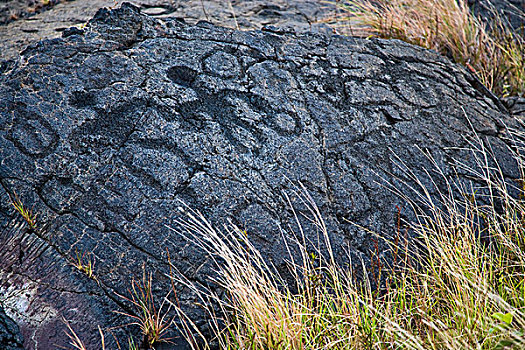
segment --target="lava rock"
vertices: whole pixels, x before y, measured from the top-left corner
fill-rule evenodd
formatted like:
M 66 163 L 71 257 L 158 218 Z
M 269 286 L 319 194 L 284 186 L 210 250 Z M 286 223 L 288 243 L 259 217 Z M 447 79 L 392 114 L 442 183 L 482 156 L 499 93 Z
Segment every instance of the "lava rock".
M 129 0 L 145 13 L 158 18 L 182 18 L 187 22 L 194 24 L 201 20 L 206 20 L 220 26 L 248 30 L 259 29 L 264 26 L 271 25 L 285 28 L 286 30 L 303 31 L 331 32 L 330 26 L 320 21 L 341 11 L 335 6 L 323 4 L 316 0 L 291 1 L 287 0 L 252 0 L 248 1 L 196 0 L 175 1 L 171 0 Z M 2 0 L 0 0 L 0 60 L 16 58 L 22 50 L 30 44 L 41 40 L 54 38 L 65 32 L 67 36 L 72 31 L 67 28 L 78 26 L 89 21 L 98 9 L 105 7 L 114 8 L 125 1 L 120 0 L 61 1 L 58 6 L 46 7 L 49 11 L 42 12 L 35 16 L 26 17 L 2 26 Z M 13 5 L 35 0 L 7 0 L 5 12 L 12 11 Z
M 3 67 L 0 79 L 0 228 L 13 233 L 0 236 L 0 244 L 11 247 L 0 255 L 0 293 L 11 292 L 6 298 L 12 308 L 19 308 L 17 321 L 29 350 L 68 345 L 64 318 L 90 348 L 99 346 L 97 326 L 113 332 L 122 345 L 129 334 L 139 335 L 137 328 L 117 328 L 131 321 L 128 317 L 111 311 L 132 312 L 129 303 L 118 295 L 129 296 L 130 280 L 140 280 L 145 272 L 154 275 L 154 293 L 158 301 L 170 290 L 168 253 L 172 263 L 190 280 L 213 288 L 214 266 L 204 253 L 172 229 L 183 216 L 182 203 L 201 211 L 217 228 L 230 220 L 243 228 L 268 261 L 282 271 L 286 271 L 288 249 L 282 241 L 298 230 L 290 204 L 296 209 L 308 240 L 317 242 L 317 229 L 300 214 L 310 215 L 296 191 L 303 183 L 324 217 L 338 262 L 345 263 L 349 253 L 353 262 L 368 261 L 375 244 L 368 229 L 389 238 L 397 233 L 398 209 L 404 221 L 414 219 L 406 202 L 384 185 L 390 182 L 404 195 L 416 197 L 413 178 L 403 170 L 406 165 L 436 199 L 446 179 L 476 190 L 479 186 L 465 167 L 477 168 L 476 157 L 465 149 L 478 139 L 491 147 L 509 184 L 520 176 L 517 165 L 507 150 L 510 145 L 508 128 L 521 128 L 502 103 L 487 90 L 465 69 L 434 52 L 396 41 L 294 33 L 276 30 L 244 32 L 218 27 L 204 21 L 192 26 L 176 19 L 155 19 L 127 4 L 116 10 L 101 10 L 80 33 L 71 32 L 63 38 L 42 41 L 28 47 L 19 59 Z M 16 196 L 37 214 L 37 229 L 10 230 L 16 214 L 10 203 Z M 180 305 L 205 329 L 205 321 L 192 293 L 176 285 Z M 94 262 L 94 280 L 73 265 L 84 257 Z M 437 163 L 443 176 L 432 181 L 428 176 Z M 113 337 L 106 336 L 107 346 Z
M 7 316 L 2 308 L 0 308 L 0 348 L 6 350 L 23 350 L 23 339 L 21 335 L 18 327 L 14 321 Z
M 517 36 L 525 36 L 525 0 L 469 0 L 468 3 L 475 15 L 480 17 L 490 26 L 495 14 L 496 14 L 509 24 L 509 25 L 514 31 Z

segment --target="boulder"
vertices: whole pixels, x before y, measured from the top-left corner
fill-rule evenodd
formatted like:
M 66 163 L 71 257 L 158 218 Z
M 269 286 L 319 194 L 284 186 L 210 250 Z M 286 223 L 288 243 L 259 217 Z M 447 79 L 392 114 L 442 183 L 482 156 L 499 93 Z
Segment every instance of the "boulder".
M 458 161 L 475 168 L 475 158 L 465 148 L 478 137 L 490 146 L 509 182 L 520 177 L 517 165 L 509 153 L 507 127 L 521 128 L 505 107 L 466 70 L 434 52 L 397 41 L 292 33 L 272 27 L 259 31 L 242 32 L 215 26 L 203 21 L 193 26 L 176 19 L 158 20 L 143 14 L 134 6 L 126 4 L 114 11 L 100 10 L 84 29 L 66 30 L 62 38 L 41 41 L 27 48 L 18 60 L 2 64 L 0 80 L 0 229 L 8 233 L 1 236 L 0 295 L 5 295 L 6 312 L 18 323 L 28 349 L 48 349 L 67 345 L 65 319 L 91 349 L 99 345 L 97 326 L 105 330 L 107 345 L 114 341 L 109 332 L 110 328 L 122 345 L 129 334 L 140 336 L 137 327 L 113 328 L 130 322 L 129 318 L 112 311 L 132 312 L 128 303 L 117 295 L 127 295 L 131 280 L 140 280 L 144 272 L 152 274 L 157 301 L 170 290 L 168 259 L 189 279 L 206 286 L 215 270 L 203 252 L 172 230 L 183 216 L 181 202 L 204 213 L 218 228 L 229 219 L 246 230 L 251 240 L 279 270 L 286 270 L 287 250 L 283 243 L 297 226 L 286 196 L 299 213 L 306 210 L 295 194 L 300 183 L 306 187 L 325 218 L 338 261 L 346 263 L 348 251 L 354 261 L 368 260 L 375 244 L 368 229 L 389 237 L 397 231 L 398 208 L 406 221 L 413 218 L 405 202 L 383 185 L 388 180 L 408 195 L 411 179 L 398 165 L 402 161 L 434 194 L 438 193 L 425 172 L 434 168 L 433 158 L 447 179 L 476 186 L 475 180 L 456 166 Z M 193 295 L 177 285 L 179 303 L 205 327 Z M 11 202 L 17 199 L 36 214 L 36 229 L 22 223 Z M 73 266 L 79 257 L 92 260 L 95 280 Z M 304 219 L 305 235 L 316 242 L 317 231 Z

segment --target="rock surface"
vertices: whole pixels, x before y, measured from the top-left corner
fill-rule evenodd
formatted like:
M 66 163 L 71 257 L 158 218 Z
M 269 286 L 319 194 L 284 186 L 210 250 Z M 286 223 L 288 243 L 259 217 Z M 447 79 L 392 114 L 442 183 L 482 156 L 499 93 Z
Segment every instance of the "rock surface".
M 229 218 L 245 229 L 270 262 L 284 270 L 287 256 L 280 228 L 296 227 L 285 193 L 300 213 L 305 210 L 293 192 L 299 182 L 306 186 L 325 218 L 338 259 L 344 263 L 347 249 L 355 261 L 368 260 L 373 243 L 368 232 L 348 222 L 354 222 L 388 237 L 396 232 L 397 206 L 402 208 L 401 216 L 410 221 L 410 212 L 402 200 L 380 184 L 386 178 L 407 194 L 412 193 L 401 181 L 411 181 L 396 165 L 398 157 L 436 194 L 424 172 L 434 165 L 422 152 L 432 155 L 448 179 L 454 179 L 458 159 L 467 166 L 476 167 L 473 155 L 464 150 L 477 134 L 491 147 L 509 181 L 520 175 L 508 151 L 506 127 L 520 128 L 503 105 L 474 79 L 468 71 L 435 53 L 397 41 L 371 40 L 314 34 L 296 34 L 270 28 L 263 31 L 241 32 L 202 22 L 193 26 L 172 18 L 160 20 L 139 13 L 137 8 L 127 4 L 116 11 L 100 10 L 84 30 L 67 30 L 62 38 L 38 42 L 24 51 L 20 60 L 4 63 L 0 68 L 0 228 L 9 233 L 0 237 L 2 247 L 0 262 L 0 295 L 4 295 L 6 311 L 20 326 L 27 349 L 47 349 L 66 345 L 64 317 L 91 349 L 99 346 L 97 324 L 106 330 L 130 321 L 112 310 L 131 312 L 130 306 L 115 293 L 126 295 L 132 279 L 140 279 L 144 271 L 153 273 L 157 299 L 169 291 L 167 250 L 178 269 L 193 281 L 206 284 L 214 273 L 204 254 L 170 229 L 181 216 L 181 201 L 202 212 L 218 227 Z M 11 223 L 18 217 L 9 203 L 15 194 L 37 213 L 37 230 L 23 229 Z M 97 283 L 71 266 L 78 254 L 93 258 Z M 200 314 L 192 295 L 177 286 L 181 305 L 193 315 Z M 137 337 L 137 328 L 112 329 L 123 344 L 128 331 Z M 304 222 L 306 235 L 316 242 L 316 230 Z M 460 171 L 458 181 L 471 185 L 471 176 Z
M 20 334 L 18 327 L 15 322 L 6 315 L 4 311 L 0 307 L 0 348 L 4 350 L 23 350 L 23 340 Z
M 468 0 L 468 4 L 473 10 L 475 14 L 487 21 L 490 21 L 493 17 L 495 10 L 499 13 L 503 19 L 507 20 L 511 27 L 515 29 L 520 35 L 525 36 L 525 0 Z
M 60 1 L 58 0 L 2 0 L 0 3 L 0 25 L 6 24 L 13 21 L 30 16 L 50 8 Z
M 158 18 L 178 17 L 183 18 L 190 23 L 195 23 L 200 20 L 206 20 L 215 24 L 231 28 L 250 29 L 259 29 L 266 25 L 280 26 L 298 31 L 331 31 L 328 26 L 318 22 L 325 17 L 338 11 L 336 7 L 318 0 L 223 0 L 130 0 L 130 2 L 139 7 L 146 13 Z M 96 12 L 100 8 L 106 7 L 111 8 L 118 7 L 125 0 L 76 0 L 63 2 L 47 11 L 23 20 L 10 23 L 6 26 L 0 26 L 0 60 L 13 59 L 29 44 L 43 39 L 59 37 L 65 29 L 74 26 L 79 27 L 88 21 Z
M 266 25 L 273 25 L 302 32 L 306 31 L 327 32 L 331 30 L 323 21 L 341 11 L 334 4 L 320 0 L 128 0 L 141 8 L 144 12 L 158 18 L 180 17 L 191 23 L 195 23 L 200 20 L 206 20 L 220 26 L 241 29 L 259 29 Z M 68 0 L 64 1 L 54 0 L 2 0 L 0 4 L 0 60 L 13 59 L 29 44 L 43 39 L 59 37 L 64 30 L 73 26 L 80 27 L 92 17 L 98 9 L 103 7 L 116 8 L 126 0 Z M 525 0 L 468 0 L 469 4 L 476 14 L 489 21 L 491 17 L 489 8 L 491 3 L 522 35 L 525 16 L 518 14 L 525 11 Z M 347 32 L 347 26 L 337 28 L 342 32 Z M 11 20 L 16 17 L 20 19 L 16 21 Z

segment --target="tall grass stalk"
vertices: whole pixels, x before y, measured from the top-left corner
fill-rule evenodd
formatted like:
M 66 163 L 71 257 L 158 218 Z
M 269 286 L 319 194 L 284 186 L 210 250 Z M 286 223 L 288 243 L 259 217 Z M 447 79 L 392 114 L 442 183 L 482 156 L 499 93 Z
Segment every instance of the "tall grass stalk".
M 495 9 L 493 15 L 494 19 L 490 25 L 483 23 L 481 19 L 472 14 L 465 0 L 346 0 L 335 3 L 343 10 L 338 17 L 329 19 L 336 27 L 347 28 L 349 22 L 353 30 L 351 34 L 398 39 L 427 48 L 436 50 L 470 69 L 486 87 L 499 96 L 517 95 L 525 93 L 525 32 L 514 31 Z
M 214 281 L 227 293 L 227 297 L 221 297 L 180 277 L 173 277 L 192 288 L 206 305 L 211 300 L 218 304 L 220 311 L 208 308 L 216 334 L 216 340 L 222 349 L 490 349 L 519 348 L 525 346 L 525 205 L 522 199 L 511 196 L 511 190 L 488 147 L 481 144 L 471 151 L 479 166 L 475 169 L 463 167 L 485 184 L 480 188 L 464 188 L 437 169 L 434 176 L 446 183 L 446 190 L 432 196 L 413 173 L 407 171 L 407 176 L 418 184 L 419 201 L 411 201 L 418 218 L 410 227 L 413 236 L 417 236 L 421 248 L 416 250 L 400 240 L 392 248 L 396 263 L 376 289 L 368 278 L 356 279 L 352 269 L 341 269 L 330 252 L 311 252 L 302 233 L 292 244 L 302 253 L 295 260 L 290 256 L 289 267 L 296 284 L 295 288 L 290 288 L 271 265 L 251 243 L 245 231 L 230 223 L 222 230 L 213 227 L 202 214 L 187 209 L 187 219 L 180 222 L 178 231 L 197 244 L 214 259 L 217 267 L 217 276 Z M 314 201 L 305 191 L 301 191 L 301 198 L 310 211 L 310 217 L 330 250 L 329 234 Z M 201 333 L 203 348 L 210 347 L 210 342 Z M 197 327 L 188 323 L 188 334 Z M 521 159 L 517 153 L 515 158 L 521 163 Z

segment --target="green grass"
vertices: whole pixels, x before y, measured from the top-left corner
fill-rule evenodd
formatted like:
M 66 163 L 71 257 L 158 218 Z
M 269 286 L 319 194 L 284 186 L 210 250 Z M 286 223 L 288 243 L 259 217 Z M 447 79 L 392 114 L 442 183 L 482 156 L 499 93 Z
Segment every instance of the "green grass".
M 75 257 L 71 259 L 71 265 L 86 275 L 89 279 L 97 280 L 94 273 L 95 265 L 95 260 L 92 254 L 83 252 L 81 253 L 77 250 L 75 253 Z
M 489 25 L 484 24 L 481 20 L 472 14 L 465 0 L 348 0 L 335 3 L 342 10 L 339 16 L 327 20 L 348 34 L 398 39 L 440 52 L 471 70 L 486 87 L 490 89 L 498 96 L 521 95 L 525 94 L 525 33 L 522 28 L 521 35 L 511 29 L 505 20 L 494 10 L 494 21 Z

